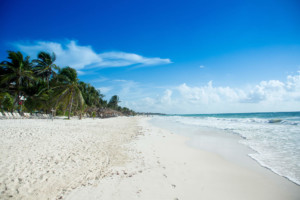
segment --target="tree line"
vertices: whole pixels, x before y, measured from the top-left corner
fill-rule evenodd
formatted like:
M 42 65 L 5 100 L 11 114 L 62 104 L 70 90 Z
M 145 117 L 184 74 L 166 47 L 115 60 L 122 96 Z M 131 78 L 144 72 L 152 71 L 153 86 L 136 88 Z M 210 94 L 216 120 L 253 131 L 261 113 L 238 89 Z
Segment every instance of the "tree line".
M 36 59 L 30 60 L 29 56 L 24 57 L 24 55 L 20 52 L 8 51 L 8 60 L 0 62 L 0 106 L 2 111 L 12 111 L 16 110 L 20 112 L 34 112 L 51 113 L 55 111 L 56 115 L 68 115 L 68 118 L 73 115 L 79 115 L 80 117 L 89 110 L 105 109 L 108 108 L 118 111 L 126 115 L 131 115 L 135 112 L 127 108 L 119 106 L 119 97 L 116 95 L 112 96 L 108 102 L 103 99 L 104 95 L 92 85 L 79 80 L 76 70 L 68 66 L 63 68 L 62 68 L 55 64 L 56 57 L 55 53 L 39 52 Z

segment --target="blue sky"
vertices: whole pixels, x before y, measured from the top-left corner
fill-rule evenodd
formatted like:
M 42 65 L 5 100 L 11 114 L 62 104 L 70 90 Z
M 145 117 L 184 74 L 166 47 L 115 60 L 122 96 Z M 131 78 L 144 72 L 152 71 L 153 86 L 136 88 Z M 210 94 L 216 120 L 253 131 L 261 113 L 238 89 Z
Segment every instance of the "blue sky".
M 2 0 L 0 4 L 0 59 L 5 60 L 7 56 L 6 50 L 18 50 L 34 59 L 40 50 L 53 51 L 57 54 L 57 64 L 63 67 L 68 65 L 77 69 L 80 79 L 93 85 L 109 98 L 115 94 L 120 96 L 121 104 L 137 111 L 143 111 L 173 113 L 209 113 L 275 111 L 296 111 L 300 108 L 300 2 L 296 0 L 225 1 L 215 0 L 211 1 L 205 0 L 168 1 L 160 0 L 142 1 L 138 0 L 84 1 L 40 1 Z

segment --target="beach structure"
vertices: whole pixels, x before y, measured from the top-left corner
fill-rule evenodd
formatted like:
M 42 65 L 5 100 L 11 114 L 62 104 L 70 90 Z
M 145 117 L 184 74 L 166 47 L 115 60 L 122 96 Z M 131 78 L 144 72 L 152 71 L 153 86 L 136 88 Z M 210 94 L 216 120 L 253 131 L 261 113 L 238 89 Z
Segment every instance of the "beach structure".
M 84 115 L 82 116 L 85 117 L 93 117 L 94 114 L 94 117 L 103 118 L 107 118 L 114 117 L 123 116 L 125 115 L 121 112 L 108 108 L 90 108 L 86 110 Z
M 99 109 L 97 113 L 97 116 L 101 118 L 106 118 L 113 117 L 122 116 L 124 115 L 120 112 L 107 108 L 103 109 Z

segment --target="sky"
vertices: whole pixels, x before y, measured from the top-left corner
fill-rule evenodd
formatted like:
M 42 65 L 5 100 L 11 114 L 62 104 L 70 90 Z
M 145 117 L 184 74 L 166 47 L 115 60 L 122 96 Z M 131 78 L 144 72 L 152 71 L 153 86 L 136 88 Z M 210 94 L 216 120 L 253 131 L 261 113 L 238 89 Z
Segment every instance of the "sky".
M 20 0 L 0 0 L 0 61 L 7 60 L 7 50 L 20 51 L 34 60 L 40 51 L 55 52 L 57 59 L 55 63 L 61 67 L 69 66 L 76 69 L 80 80 L 89 83 L 102 92 L 107 100 L 116 93 L 120 98 L 120 105 L 141 112 L 156 112 L 174 114 L 259 112 L 300 111 L 300 0 L 225 0 L 158 0 L 145 1 L 137 0 L 84 0 L 54 0 L 50 1 Z

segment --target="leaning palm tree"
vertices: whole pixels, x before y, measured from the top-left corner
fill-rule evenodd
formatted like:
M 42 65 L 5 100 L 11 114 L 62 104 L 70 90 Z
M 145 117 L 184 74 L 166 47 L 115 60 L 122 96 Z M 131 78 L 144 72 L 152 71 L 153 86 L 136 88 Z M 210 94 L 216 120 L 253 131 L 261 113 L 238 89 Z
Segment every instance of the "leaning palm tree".
M 54 63 L 56 59 L 56 56 L 54 52 L 53 52 L 51 56 L 49 53 L 41 51 L 38 55 L 38 59 L 33 60 L 33 63 L 36 63 L 36 71 L 38 75 L 40 75 L 46 80 L 47 84 L 47 88 L 49 89 L 49 82 L 51 78 L 52 77 L 56 75 L 56 74 L 55 70 L 59 70 L 59 67 L 55 64 Z
M 5 84 L 4 83 L 8 84 L 8 90 L 12 89 L 16 95 L 16 101 L 14 102 L 14 106 L 17 102 L 19 105 L 20 101 L 20 97 L 23 95 L 24 91 L 23 88 L 28 87 L 31 81 L 35 79 L 34 74 L 32 71 L 32 65 L 30 61 L 28 56 L 24 58 L 22 53 L 20 52 L 8 51 L 8 59 L 10 59 L 10 61 L 2 61 L 0 65 L 4 72 L 5 72 L 1 77 L 1 84 Z
M 80 111 L 80 118 L 81 120 L 82 111 L 84 107 L 84 100 L 81 92 L 79 88 L 78 78 L 77 77 L 77 73 L 75 69 L 68 67 L 62 69 L 57 77 L 58 82 L 58 86 L 57 86 L 53 88 L 54 92 L 54 105 L 56 108 L 61 104 L 67 105 L 69 109 L 68 115 L 68 119 L 70 119 L 70 117 L 72 110 L 73 106 L 76 108 L 73 110 L 77 110 L 78 107 Z

